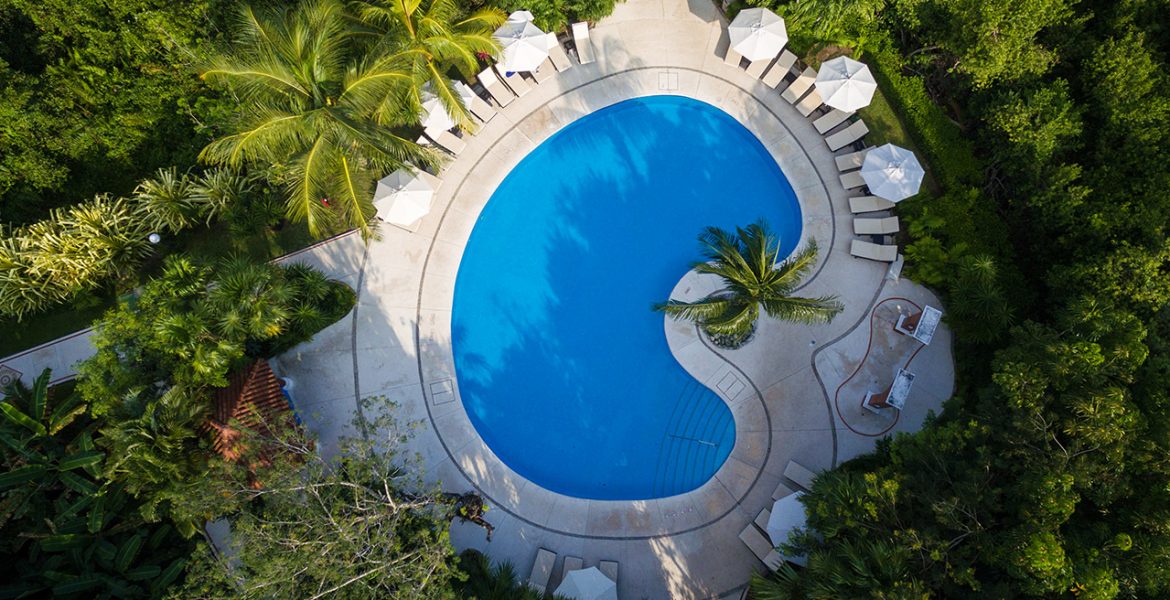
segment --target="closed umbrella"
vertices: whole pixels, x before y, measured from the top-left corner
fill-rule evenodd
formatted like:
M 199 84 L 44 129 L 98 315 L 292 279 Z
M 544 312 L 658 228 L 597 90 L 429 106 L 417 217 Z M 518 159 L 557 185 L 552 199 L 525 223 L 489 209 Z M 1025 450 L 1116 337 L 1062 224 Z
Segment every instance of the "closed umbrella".
M 597 567 L 591 567 L 586 569 L 571 571 L 563 580 L 554 593 L 555 596 L 569 598 L 576 600 L 617 600 L 616 583 L 601 573 Z
M 379 217 L 391 224 L 406 227 L 414 223 L 429 213 L 435 190 L 428 182 L 406 169 L 398 169 L 378 182 L 373 199 Z
M 455 123 L 438 97 L 432 93 L 424 90 L 421 97 L 422 101 L 422 110 L 420 114 L 422 126 L 428 131 L 446 131 L 454 127 Z
M 925 171 L 912 151 L 890 144 L 886 144 L 871 150 L 867 153 L 860 172 L 872 195 L 896 202 L 914 195 L 920 190 Z
M 799 501 L 805 492 L 796 492 L 778 500 L 773 504 L 770 517 L 767 526 L 767 534 L 775 547 L 787 542 L 790 532 L 796 529 L 806 527 L 806 514 L 803 506 Z
M 501 44 L 500 68 L 508 72 L 528 72 L 536 70 L 546 59 L 550 48 L 548 35 L 532 23 L 533 15 L 527 11 L 517 11 L 512 13 L 504 24 L 493 35 Z
M 739 12 L 728 28 L 731 46 L 738 53 L 751 61 L 767 59 L 777 56 L 787 43 L 788 39 L 784 20 L 769 10 L 762 8 L 749 8 Z
M 847 112 L 852 112 L 869 105 L 878 86 L 868 67 L 863 63 L 843 56 L 823 62 L 815 80 L 817 90 L 826 105 Z

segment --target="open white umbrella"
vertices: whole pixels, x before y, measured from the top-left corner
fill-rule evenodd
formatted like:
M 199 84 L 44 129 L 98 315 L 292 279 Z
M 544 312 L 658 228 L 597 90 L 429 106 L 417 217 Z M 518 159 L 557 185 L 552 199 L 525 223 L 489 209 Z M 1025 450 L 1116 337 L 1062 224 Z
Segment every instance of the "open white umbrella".
M 805 492 L 796 492 L 778 500 L 773 504 L 770 517 L 767 526 L 767 534 L 775 547 L 787 542 L 790 531 L 806 526 L 806 516 L 804 507 L 799 501 Z
M 731 46 L 738 53 L 751 61 L 767 59 L 777 56 L 787 43 L 788 37 L 784 20 L 773 12 L 763 8 L 749 8 L 739 12 L 728 28 Z
M 405 169 L 398 169 L 378 182 L 373 199 L 379 217 L 386 222 L 404 227 L 408 227 L 429 213 L 435 190 L 427 181 Z
M 826 105 L 847 112 L 852 112 L 869 105 L 878 86 L 868 67 L 864 63 L 842 56 L 823 62 L 815 80 L 816 89 Z
M 920 190 L 925 171 L 912 151 L 890 144 L 886 144 L 871 150 L 867 153 L 860 172 L 871 194 L 896 202 L 914 195 Z
M 536 70 L 546 59 L 550 48 L 548 35 L 532 23 L 533 15 L 527 11 L 516 11 L 511 14 L 506 22 L 494 32 L 494 36 L 502 46 L 499 68 L 509 72 L 523 72 Z
M 455 122 L 447 111 L 438 97 L 428 91 L 423 91 L 421 96 L 422 102 L 422 110 L 420 114 L 422 127 L 429 131 L 445 131 L 455 127 Z
M 606 577 L 596 566 L 585 569 L 571 571 L 563 580 L 553 594 L 578 600 L 617 600 L 616 583 Z
M 460 81 L 454 81 L 453 86 L 458 96 L 462 99 L 465 106 L 470 107 L 477 95 L 468 85 Z

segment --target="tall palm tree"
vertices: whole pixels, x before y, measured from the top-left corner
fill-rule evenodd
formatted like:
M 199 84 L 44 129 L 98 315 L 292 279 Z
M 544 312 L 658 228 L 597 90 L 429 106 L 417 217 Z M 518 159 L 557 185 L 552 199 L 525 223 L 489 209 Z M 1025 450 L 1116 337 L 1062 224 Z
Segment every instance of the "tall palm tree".
M 249 163 L 267 164 L 289 187 L 287 214 L 293 220 L 305 222 L 313 235 L 322 235 L 334 221 L 367 232 L 374 212 L 371 199 L 373 176 L 403 166 L 408 160 L 424 165 L 436 165 L 438 154 L 396 133 L 396 127 L 417 123 L 417 113 L 386 108 L 387 98 L 403 98 L 418 79 L 409 60 L 355 39 L 352 21 L 339 0 L 306 0 L 291 9 L 262 14 L 247 6 L 241 10 L 238 21 L 239 38 L 232 52 L 217 59 L 202 75 L 205 80 L 227 82 L 243 104 L 232 133 L 211 142 L 200 155 L 208 163 L 237 167 Z
M 478 53 L 494 54 L 500 47 L 491 34 L 506 20 L 505 12 L 493 7 L 483 8 L 467 16 L 462 16 L 460 7 L 452 0 L 424 0 L 417 2 L 402 0 L 369 0 L 356 4 L 357 15 L 376 37 L 376 43 L 389 54 L 403 59 L 414 79 L 413 85 L 402 89 L 407 95 L 403 98 L 387 98 L 383 110 L 396 111 L 403 102 L 417 113 L 421 110 L 422 95 L 426 90 L 436 95 L 458 126 L 464 129 L 473 129 L 474 122 L 456 91 L 447 72 L 452 66 L 468 76 L 478 69 Z
M 827 323 L 844 309 L 835 296 L 807 298 L 790 295 L 814 266 L 818 250 L 814 240 L 806 248 L 779 264 L 779 242 L 769 231 L 767 224 L 761 221 L 731 233 L 715 227 L 707 227 L 698 238 L 707 261 L 695 263 L 692 268 L 699 273 L 718 275 L 724 282 L 723 288 L 695 302 L 668 301 L 654 306 L 655 310 L 662 311 L 674 318 L 694 321 L 715 340 L 723 345 L 737 346 L 745 342 L 753 332 L 762 307 L 765 314 L 774 318 L 801 323 Z

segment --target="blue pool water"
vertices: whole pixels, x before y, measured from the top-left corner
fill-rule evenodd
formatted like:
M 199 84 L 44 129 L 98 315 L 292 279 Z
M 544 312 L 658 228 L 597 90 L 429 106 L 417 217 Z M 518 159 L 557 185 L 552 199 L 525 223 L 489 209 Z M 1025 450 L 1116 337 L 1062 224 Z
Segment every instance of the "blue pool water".
M 657 96 L 627 101 L 581 118 L 539 145 L 506 177 L 482 211 L 464 251 L 455 288 L 452 339 L 460 395 L 472 422 L 489 447 L 512 469 L 545 489 L 580 498 L 622 500 L 658 498 L 689 491 L 703 485 L 725 461 L 736 441 L 733 417 L 723 401 L 682 369 L 667 348 L 662 314 L 651 311 L 652 303 L 665 300 L 698 255 L 697 235 L 708 224 L 732 229 L 765 218 L 780 237 L 785 255 L 793 249 L 800 233 L 800 211 L 790 186 L 758 139 L 729 116 L 711 105 L 680 97 Z

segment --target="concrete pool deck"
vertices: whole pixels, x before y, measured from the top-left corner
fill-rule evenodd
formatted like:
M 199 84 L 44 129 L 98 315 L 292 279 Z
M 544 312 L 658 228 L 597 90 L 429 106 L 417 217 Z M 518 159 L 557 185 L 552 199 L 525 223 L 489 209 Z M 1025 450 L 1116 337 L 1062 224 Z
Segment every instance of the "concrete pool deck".
M 492 506 L 486 518 L 497 527 L 491 543 L 475 525 L 453 525 L 452 538 L 457 548 L 476 547 L 497 560 L 509 560 L 526 579 L 539 547 L 558 553 L 552 585 L 557 585 L 564 556 L 582 557 L 587 567 L 606 559 L 620 562 L 619 591 L 621 598 L 710 598 L 737 594 L 762 566 L 737 535 L 772 498 L 786 465 L 792 459 L 818 472 L 873 449 L 878 435 L 918 429 L 929 410 L 938 410 L 953 386 L 949 331 L 941 327 L 931 345 L 920 350 L 899 334 L 887 335 L 884 327 L 897 307 L 939 303 L 931 293 L 908 281 L 886 279 L 887 266 L 850 257 L 851 218 L 832 157 L 821 135 L 775 91 L 741 70 L 723 64 L 726 25 L 708 0 L 630 0 L 590 31 L 597 61 L 561 72 L 512 102 L 479 131 L 464 138 L 468 146 L 438 174 L 443 181 L 431 212 L 413 233 L 387 225 L 367 247 L 356 235 L 339 238 L 289 258 L 315 265 L 359 290 L 358 305 L 352 314 L 276 360 L 277 370 L 295 379 L 298 408 L 329 453 L 340 435 L 357 435 L 350 425 L 359 397 L 384 395 L 396 403 L 398 419 L 420 423 L 407 449 L 417 454 L 427 480 L 450 492 L 480 491 Z M 450 320 L 455 277 L 465 244 L 482 207 L 506 175 L 532 149 L 574 119 L 624 99 L 657 94 L 685 95 L 717 106 L 754 132 L 778 163 L 795 190 L 804 218 L 802 242 L 814 237 L 823 249 L 817 269 L 800 293 L 839 295 L 847 309 L 830 325 L 811 327 L 763 320 L 755 341 L 736 351 L 715 350 L 684 323 L 664 322 L 672 350 L 685 368 L 728 402 L 736 417 L 736 445 L 730 458 L 709 482 L 697 490 L 671 498 L 633 502 L 591 501 L 554 494 L 526 481 L 508 468 L 479 439 L 460 402 L 450 346 Z M 897 419 L 861 411 L 859 396 L 910 361 L 918 377 L 905 409 Z

